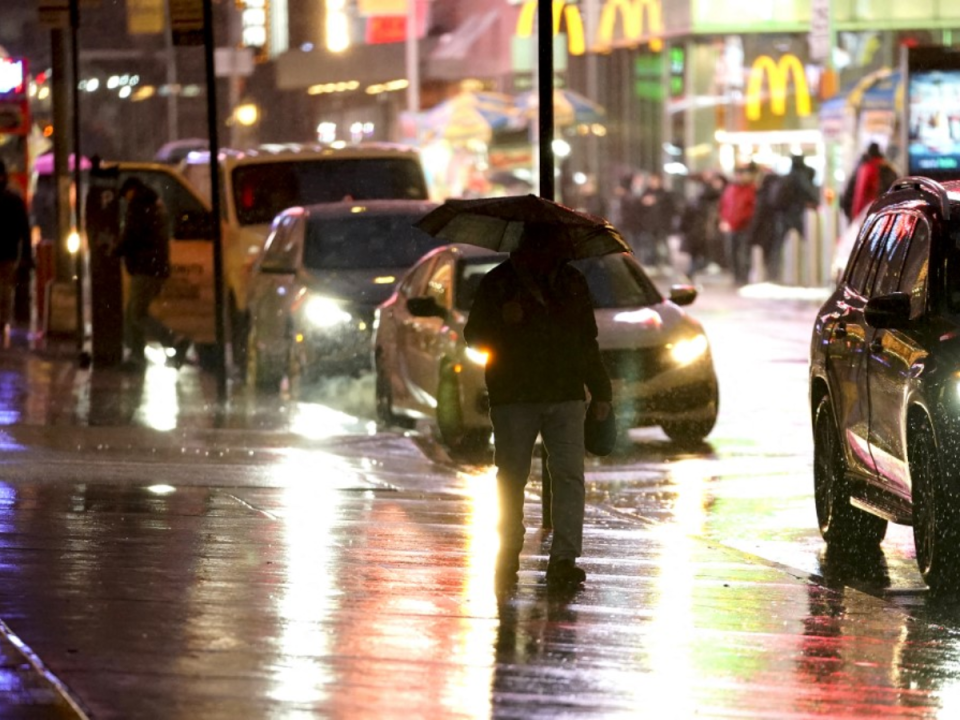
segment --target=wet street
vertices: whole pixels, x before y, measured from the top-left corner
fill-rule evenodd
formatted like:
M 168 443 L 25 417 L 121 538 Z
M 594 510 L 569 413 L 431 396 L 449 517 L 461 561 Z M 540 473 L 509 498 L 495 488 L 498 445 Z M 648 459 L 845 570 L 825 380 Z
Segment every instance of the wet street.
M 342 379 L 306 390 L 301 397 L 265 397 L 234 387 L 227 407 L 217 406 L 214 378 L 191 363 L 180 371 L 153 365 L 142 378 L 110 369 L 80 369 L 70 344 L 0 350 L 0 718 L 224 719 L 247 718 L 956 718 L 960 701 L 960 603 L 929 597 L 916 570 L 910 528 L 891 526 L 879 556 L 851 561 L 827 556 L 816 526 L 812 494 L 812 443 L 807 400 L 807 353 L 817 300 L 744 296 L 718 284 L 706 287 L 692 308 L 711 340 L 721 386 L 719 424 L 701 448 L 681 449 L 657 429 L 635 430 L 610 458 L 587 460 L 588 508 L 583 559 L 587 585 L 574 594 L 548 593 L 543 579 L 550 538 L 539 526 L 539 478 L 530 484 L 527 510 L 531 522 L 516 591 L 497 595 L 493 583 L 496 502 L 490 457 L 450 458 L 427 424 L 408 432 L 376 430 L 372 378 Z

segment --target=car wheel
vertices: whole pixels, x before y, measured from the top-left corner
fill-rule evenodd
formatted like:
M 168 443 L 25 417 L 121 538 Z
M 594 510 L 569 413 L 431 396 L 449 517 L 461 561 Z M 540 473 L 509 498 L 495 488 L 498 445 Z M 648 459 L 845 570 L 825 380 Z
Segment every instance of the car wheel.
M 450 450 L 460 453 L 478 451 L 489 444 L 490 432 L 486 430 L 465 428 L 461 403 L 459 378 L 449 365 L 442 370 L 438 385 L 436 418 L 442 441 Z
M 943 470 L 941 455 L 932 427 L 925 417 L 919 416 L 911 419 L 908 431 L 908 462 L 913 491 L 913 530 L 918 568 L 924 580 L 931 589 L 955 588 L 960 586 L 960 557 L 957 550 L 957 541 L 960 536 L 960 522 L 955 495 L 947 485 L 949 481 Z
M 280 367 L 276 364 L 263 362 L 257 349 L 255 336 L 251 333 L 248 339 L 248 345 L 246 355 L 246 380 L 254 389 L 275 392 L 279 392 L 282 383 L 284 372 L 286 368 Z
M 248 312 L 239 310 L 235 297 L 231 294 L 229 298 L 229 309 L 230 333 L 234 365 L 243 372 L 247 367 L 247 354 L 249 350 L 250 319 Z
M 661 427 L 670 439 L 679 444 L 686 445 L 698 445 L 710 434 L 715 426 L 718 414 L 719 404 L 719 396 L 718 389 L 715 385 L 713 389 L 712 414 L 707 418 L 702 420 L 670 422 L 663 423 Z
M 821 535 L 829 545 L 841 551 L 857 551 L 876 548 L 883 539 L 887 528 L 887 521 L 851 505 L 849 481 L 846 476 L 846 463 L 830 398 L 826 395 L 817 406 L 814 423 L 814 463 L 815 505 Z

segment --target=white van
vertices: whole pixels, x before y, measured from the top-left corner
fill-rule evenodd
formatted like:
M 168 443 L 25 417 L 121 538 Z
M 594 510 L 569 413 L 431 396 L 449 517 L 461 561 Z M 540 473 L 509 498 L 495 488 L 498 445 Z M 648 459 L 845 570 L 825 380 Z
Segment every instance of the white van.
M 290 207 L 348 200 L 401 199 L 428 200 L 429 192 L 418 151 L 409 147 L 382 142 L 339 147 L 282 145 L 241 152 L 226 149 L 220 153 L 225 301 L 229 310 L 229 327 L 235 364 L 243 369 L 248 326 L 247 287 L 250 269 L 261 249 L 276 215 Z M 193 152 L 179 165 L 184 177 L 206 202 L 210 204 L 209 152 Z

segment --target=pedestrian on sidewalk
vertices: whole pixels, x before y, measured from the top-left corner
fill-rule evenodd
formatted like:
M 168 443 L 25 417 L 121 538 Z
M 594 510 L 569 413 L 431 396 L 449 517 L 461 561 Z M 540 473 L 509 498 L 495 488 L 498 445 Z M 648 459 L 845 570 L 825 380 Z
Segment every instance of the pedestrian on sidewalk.
M 878 143 L 871 142 L 854 170 L 841 198 L 841 206 L 844 211 L 848 221 L 859 216 L 867 208 L 896 181 L 898 173 L 885 157 Z
M 732 270 L 735 284 L 740 287 L 748 282 L 751 262 L 751 247 L 749 230 L 755 211 L 757 190 L 756 183 L 756 164 L 738 167 L 735 171 L 734 182 L 727 185 L 721 197 L 719 210 L 720 218 L 720 229 L 724 235 L 728 268 Z
M 668 242 L 668 238 L 673 230 L 677 213 L 676 202 L 672 192 L 665 187 L 663 177 L 657 173 L 650 173 L 645 187 L 639 196 L 640 253 L 639 258 L 644 265 L 666 269 L 672 267 Z
M 150 313 L 150 305 L 160 293 L 170 273 L 169 251 L 170 233 L 168 213 L 157 193 L 137 178 L 130 177 L 120 188 L 120 197 L 127 203 L 119 241 L 114 251 L 117 256 L 122 257 L 129 276 L 129 292 L 124 315 L 124 335 L 129 354 L 123 365 L 125 369 L 138 370 L 146 368 L 145 347 L 148 338 L 156 339 L 165 347 L 175 349 L 174 362 L 178 368 L 182 364 L 189 345 L 189 340 L 181 337 Z
M 801 241 L 805 238 L 805 214 L 808 209 L 815 209 L 819 203 L 819 191 L 813 181 L 813 168 L 807 166 L 803 155 L 796 154 L 791 156 L 791 166 L 787 173 L 776 178 L 770 189 L 770 201 L 778 217 L 776 234 L 771 238 L 768 254 L 764 257 L 768 282 L 783 283 L 783 248 L 789 233 L 796 233 Z
M 564 259 L 571 256 L 563 229 L 548 225 L 530 224 L 510 257 L 487 274 L 480 283 L 463 334 L 469 345 L 489 353 L 485 371 L 494 436 L 500 516 L 500 547 L 497 566 L 498 585 L 515 582 L 525 535 L 523 505 L 536 439 L 541 436 L 552 486 L 554 532 L 547 571 L 547 584 L 556 587 L 579 587 L 586 575 L 574 562 L 581 555 L 585 506 L 584 469 L 584 423 L 586 411 L 601 421 L 611 413 L 611 384 L 600 356 L 594 311 L 585 277 Z M 585 384 L 591 395 L 589 410 L 586 405 Z
M 30 226 L 28 213 L 24 199 L 8 187 L 9 179 L 5 163 L 0 159 L 0 330 L 4 347 L 9 343 L 9 334 L 12 318 L 14 295 L 19 271 L 22 263 L 31 264 Z

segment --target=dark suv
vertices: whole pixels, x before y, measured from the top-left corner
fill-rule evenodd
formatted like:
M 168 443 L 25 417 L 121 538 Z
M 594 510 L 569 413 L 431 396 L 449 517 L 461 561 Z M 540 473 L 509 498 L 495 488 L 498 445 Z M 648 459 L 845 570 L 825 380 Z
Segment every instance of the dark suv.
M 913 526 L 918 566 L 925 582 L 932 588 L 960 588 L 960 181 L 939 183 L 927 178 L 904 177 L 872 205 L 837 287 L 818 313 L 811 342 L 810 398 L 814 438 L 815 503 L 821 534 L 831 548 L 853 551 L 876 550 L 890 522 Z

